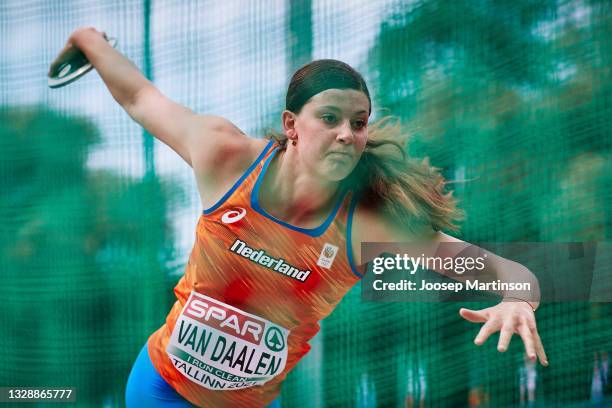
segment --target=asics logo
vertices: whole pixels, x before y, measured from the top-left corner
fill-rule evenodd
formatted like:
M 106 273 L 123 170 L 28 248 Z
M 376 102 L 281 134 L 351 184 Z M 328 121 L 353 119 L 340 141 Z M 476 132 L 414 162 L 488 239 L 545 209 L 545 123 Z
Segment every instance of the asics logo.
M 246 214 L 247 213 L 245 209 L 241 207 L 237 207 L 234 209 L 226 212 L 222 215 L 221 220 L 224 223 L 229 224 L 234 223 L 238 221 L 243 218 Z

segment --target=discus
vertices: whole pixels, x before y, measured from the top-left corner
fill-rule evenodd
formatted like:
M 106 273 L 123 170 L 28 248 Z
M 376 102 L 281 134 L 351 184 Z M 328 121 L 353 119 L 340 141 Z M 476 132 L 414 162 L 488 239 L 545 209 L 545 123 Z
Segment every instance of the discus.
M 84 53 L 74 46 L 73 46 L 61 55 L 61 59 L 55 67 L 49 71 L 48 78 L 48 86 L 51 88 L 57 88 L 62 87 L 78 79 L 90 71 L 94 67 L 88 60 Z M 110 45 L 115 48 L 117 42 L 116 38 L 107 38 L 105 37 Z

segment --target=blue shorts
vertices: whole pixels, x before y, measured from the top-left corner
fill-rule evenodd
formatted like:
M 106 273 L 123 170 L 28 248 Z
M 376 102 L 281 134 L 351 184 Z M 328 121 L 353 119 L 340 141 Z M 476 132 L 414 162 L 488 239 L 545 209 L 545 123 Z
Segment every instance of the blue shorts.
M 189 402 L 174 390 L 160 375 L 153 366 L 148 353 L 147 343 L 145 343 L 138 356 L 133 366 L 128 379 L 125 396 L 127 408 L 137 407 L 160 408 L 193 408 L 195 406 Z M 280 408 L 280 398 L 278 398 L 266 408 Z

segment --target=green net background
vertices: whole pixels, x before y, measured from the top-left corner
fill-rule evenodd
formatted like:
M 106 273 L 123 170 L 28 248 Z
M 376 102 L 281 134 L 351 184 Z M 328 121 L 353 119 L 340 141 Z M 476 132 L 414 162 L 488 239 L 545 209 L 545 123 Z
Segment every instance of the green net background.
M 48 65 L 76 26 L 92 25 L 118 38 L 118 49 L 138 65 L 167 96 L 199 112 L 225 115 L 249 134 L 260 138 L 268 127 L 278 128 L 288 79 L 295 68 L 314 58 L 338 58 L 358 68 L 367 79 L 378 114 L 395 113 L 412 135 L 411 154 L 428 157 L 451 179 L 470 181 L 454 185 L 467 216 L 461 237 L 472 242 L 541 241 L 548 242 L 609 241 L 612 234 L 612 144 L 610 134 L 612 127 L 612 3 L 608 1 L 489 0 L 423 1 L 210 1 L 43 1 L 5 0 L 0 5 L 0 269 L 2 303 L 0 309 L 0 386 L 73 386 L 78 388 L 78 406 L 121 406 L 130 366 L 150 333 L 161 325 L 173 300 L 172 290 L 186 263 L 200 207 L 191 170 L 167 147 L 145 135 L 114 101 L 95 72 L 58 91 L 46 87 Z M 546 303 L 537 311 L 539 328 L 551 365 L 545 369 L 524 364 L 521 343 L 515 338 L 507 354 L 495 352 L 496 336 L 479 349 L 471 343 L 479 328 L 458 317 L 459 304 L 362 304 L 357 286 L 324 323 L 311 352 L 290 375 L 282 390 L 283 407 L 526 406 L 611 406 L 612 315 L 610 303 Z

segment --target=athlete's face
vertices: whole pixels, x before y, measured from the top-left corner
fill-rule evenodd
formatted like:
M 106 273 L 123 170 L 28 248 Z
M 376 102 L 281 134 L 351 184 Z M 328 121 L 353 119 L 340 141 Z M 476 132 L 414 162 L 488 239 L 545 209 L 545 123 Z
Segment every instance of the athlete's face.
M 363 92 L 350 89 L 328 89 L 313 96 L 302 108 L 298 115 L 288 111 L 283 112 L 283 124 L 291 146 L 291 140 L 297 140 L 297 145 L 288 147 L 296 150 L 300 166 L 304 166 L 314 174 L 323 179 L 334 181 L 338 181 L 347 177 L 356 165 L 365 148 L 368 135 L 367 123 L 368 123 L 369 100 Z

